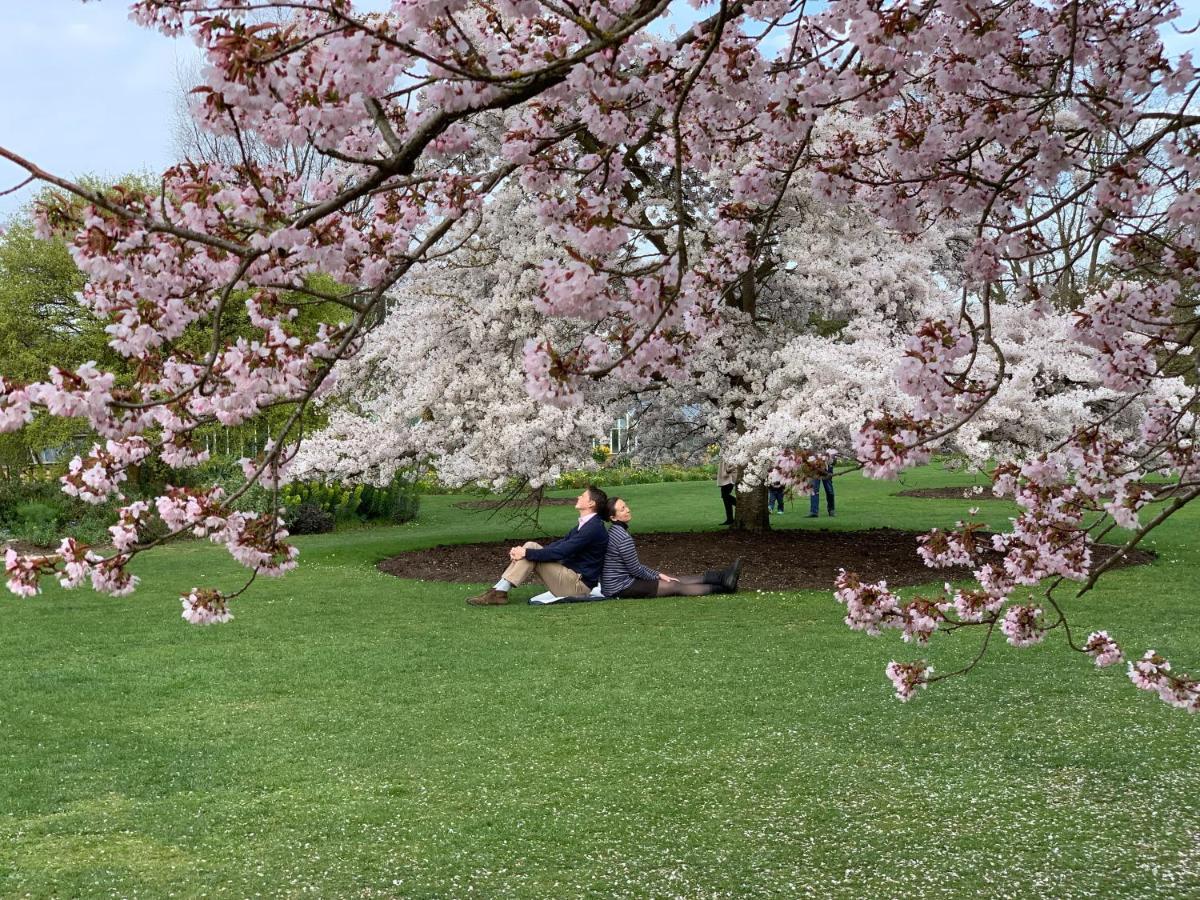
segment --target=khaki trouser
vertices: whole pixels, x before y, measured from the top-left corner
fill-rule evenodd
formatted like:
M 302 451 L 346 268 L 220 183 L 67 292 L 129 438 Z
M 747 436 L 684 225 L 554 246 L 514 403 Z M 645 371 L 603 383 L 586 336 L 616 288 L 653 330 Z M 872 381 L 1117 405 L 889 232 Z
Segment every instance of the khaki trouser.
M 559 597 L 582 595 L 590 593 L 590 588 L 584 583 L 579 574 L 558 562 L 536 562 L 525 559 L 510 562 L 509 567 L 505 570 L 502 577 L 514 586 L 519 586 L 532 574 L 542 582 L 550 592 Z M 540 549 L 542 545 L 531 541 L 522 545 L 527 549 Z

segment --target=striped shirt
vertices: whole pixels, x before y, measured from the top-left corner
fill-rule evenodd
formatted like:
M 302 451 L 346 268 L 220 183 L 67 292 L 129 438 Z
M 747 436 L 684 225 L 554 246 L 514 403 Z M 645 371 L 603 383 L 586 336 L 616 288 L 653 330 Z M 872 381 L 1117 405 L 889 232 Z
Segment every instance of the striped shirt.
M 639 560 L 633 539 L 623 524 L 613 523 L 609 530 L 607 551 L 605 556 L 601 581 L 601 593 L 607 597 L 615 596 L 628 587 L 636 580 L 640 579 L 657 581 L 660 573 L 642 564 Z

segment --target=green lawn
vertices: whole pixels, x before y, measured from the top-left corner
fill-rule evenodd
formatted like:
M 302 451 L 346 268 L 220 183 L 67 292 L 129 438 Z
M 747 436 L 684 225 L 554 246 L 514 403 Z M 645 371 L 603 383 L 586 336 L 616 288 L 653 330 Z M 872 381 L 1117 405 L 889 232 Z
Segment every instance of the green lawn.
M 257 583 L 226 626 L 194 629 L 179 618 L 178 594 L 195 583 L 231 587 L 236 568 L 222 551 L 198 542 L 171 547 L 141 563 L 144 586 L 133 598 L 109 599 L 82 591 L 0 603 L 0 896 L 655 897 L 1200 897 L 1200 797 L 1195 768 L 1200 722 L 1131 687 L 1121 668 L 1099 671 L 1059 642 L 1019 651 L 1000 644 L 970 677 L 936 685 L 905 706 L 895 701 L 882 670 L 889 659 L 922 656 L 892 633 L 876 640 L 848 630 L 829 591 L 596 603 L 557 608 L 468 608 L 462 600 L 480 586 L 399 581 L 375 572 L 374 561 L 409 547 L 512 536 L 521 530 L 500 519 L 453 509 L 454 497 L 426 497 L 418 524 L 302 539 L 302 567 L 286 579 Z M 1115 573 L 1073 610 L 1078 628 L 1107 627 L 1133 654 L 1153 646 L 1183 667 L 1200 665 L 1200 622 L 1194 612 L 1200 567 L 1194 508 L 1156 534 L 1157 564 Z M 925 527 L 953 522 L 970 503 L 893 497 L 897 485 L 839 478 L 839 519 L 776 519 L 783 527 Z M 682 483 L 623 487 L 642 530 L 706 529 L 722 517 L 715 485 Z M 937 639 L 925 654 L 945 672 L 973 655 L 975 635 Z M 956 477 L 930 467 L 905 477 L 908 487 L 952 483 Z M 554 507 L 544 517 L 551 531 L 566 530 L 574 512 Z M 986 502 L 994 526 L 1012 507 Z

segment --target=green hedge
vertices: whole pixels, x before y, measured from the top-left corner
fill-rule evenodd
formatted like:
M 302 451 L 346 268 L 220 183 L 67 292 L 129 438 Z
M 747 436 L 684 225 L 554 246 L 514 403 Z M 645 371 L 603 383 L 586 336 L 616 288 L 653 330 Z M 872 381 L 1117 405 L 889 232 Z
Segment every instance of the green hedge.
M 115 522 L 117 508 L 135 500 L 153 496 L 156 492 L 135 482 L 122 485 L 126 500 L 111 500 L 94 506 L 64 494 L 58 479 L 47 471 L 31 477 L 11 478 L 0 481 L 0 539 L 14 539 L 45 547 L 56 546 L 63 536 L 70 535 L 88 544 L 105 544 L 111 539 L 107 528 Z
M 546 490 L 563 490 L 580 489 L 594 483 L 601 487 L 667 482 L 698 481 L 715 479 L 716 465 L 684 466 L 670 464 L 647 466 L 630 465 L 622 459 L 613 459 L 609 464 L 593 469 L 572 470 L 565 472 L 552 484 L 546 486 Z M 430 471 L 417 480 L 416 485 L 418 491 L 423 494 L 460 494 L 480 496 L 489 496 L 495 493 L 503 494 L 519 488 L 515 481 L 496 493 L 487 486 L 474 485 L 452 488 L 441 484 L 437 479 L 436 472 Z
M 716 469 L 714 465 L 688 467 L 667 464 L 655 466 L 635 466 L 625 465 L 607 466 L 594 470 L 576 470 L 563 473 L 554 485 L 554 489 L 580 489 L 594 483 L 601 487 L 668 482 L 702 481 L 715 479 Z
M 397 476 L 387 487 L 380 488 L 370 485 L 346 485 L 316 481 L 300 482 L 287 485 L 281 489 L 280 499 L 288 515 L 304 504 L 316 505 L 331 515 L 336 523 L 345 523 L 353 521 L 373 522 L 384 521 L 400 524 L 413 520 L 419 511 L 419 497 L 415 484 Z
M 68 533 L 88 544 L 107 544 L 111 538 L 108 529 L 115 521 L 117 508 L 134 500 L 151 498 L 161 493 L 166 482 L 181 486 L 222 486 L 229 495 L 243 488 L 246 481 L 239 465 L 217 461 L 187 472 L 175 472 L 169 481 L 144 478 L 137 473 L 121 487 L 126 498 L 93 506 L 63 494 L 56 470 L 47 468 L 34 476 L 0 480 L 0 540 L 13 539 L 45 547 L 55 546 Z M 339 524 L 354 522 L 389 522 L 400 524 L 414 520 L 419 512 L 419 497 L 415 483 L 398 477 L 384 489 L 368 485 L 348 486 L 309 481 L 282 487 L 277 501 L 284 507 L 284 520 L 288 522 L 302 503 L 313 503 L 329 514 Z M 272 508 L 272 492 L 256 484 L 234 501 L 234 507 L 245 512 L 265 513 Z M 153 537 L 166 532 L 152 524 L 145 535 Z

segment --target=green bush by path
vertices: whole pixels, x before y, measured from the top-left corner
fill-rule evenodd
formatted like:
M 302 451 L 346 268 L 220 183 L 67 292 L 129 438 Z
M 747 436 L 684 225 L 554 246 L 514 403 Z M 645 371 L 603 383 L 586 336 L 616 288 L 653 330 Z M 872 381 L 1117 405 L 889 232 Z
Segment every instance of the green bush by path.
M 927 655 L 943 671 L 971 658 L 977 645 L 968 635 L 937 639 L 926 651 L 848 631 L 828 590 L 585 604 L 562 608 L 467 608 L 462 600 L 480 586 L 398 580 L 378 573 L 373 562 L 401 550 L 440 543 L 530 537 L 508 521 L 458 509 L 448 497 L 425 497 L 417 524 L 301 538 L 301 568 L 283 580 L 258 580 L 227 626 L 193 629 L 179 620 L 178 594 L 194 584 L 229 586 L 241 570 L 203 541 L 175 545 L 139 563 L 144 588 L 124 600 L 53 590 L 42 598 L 0 600 L 0 896 L 541 897 L 1186 897 L 1200 894 L 1197 860 L 1200 807 L 1193 766 L 1200 722 L 1134 689 L 1119 670 L 1100 671 L 1052 641 L 1023 651 L 999 643 L 970 678 L 936 685 L 907 706 L 894 701 L 882 670 L 887 661 Z M 1194 670 L 1199 663 L 1197 511 L 1191 510 L 1155 535 L 1156 565 L 1117 572 L 1071 609 L 1080 631 L 1106 626 L 1133 652 L 1150 646 Z M 772 524 L 799 528 L 932 527 L 960 519 L 969 501 L 896 498 L 900 486 L 851 476 L 837 480 L 839 519 L 783 517 Z M 715 486 L 675 483 L 623 486 L 639 530 L 702 529 L 722 512 Z M 970 482 L 929 467 L 905 477 L 905 488 Z M 570 508 L 549 507 L 542 525 L 559 534 L 575 519 Z M 984 512 L 1001 520 L 1013 507 L 997 502 Z
M 606 488 L 634 484 L 650 484 L 692 481 L 711 481 L 715 479 L 716 465 L 687 466 L 671 464 L 649 465 L 635 465 L 625 457 L 610 458 L 609 464 L 590 469 L 567 470 L 547 490 L 555 491 L 568 490 L 579 490 L 592 483 Z M 450 488 L 440 483 L 435 473 L 428 473 L 417 481 L 422 494 L 466 494 L 474 496 L 483 496 L 489 493 L 485 488 L 472 484 L 457 488 Z M 504 493 L 521 488 L 520 484 L 512 483 Z

